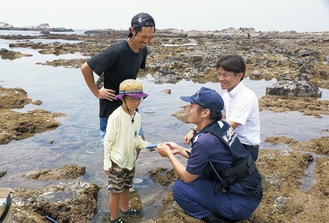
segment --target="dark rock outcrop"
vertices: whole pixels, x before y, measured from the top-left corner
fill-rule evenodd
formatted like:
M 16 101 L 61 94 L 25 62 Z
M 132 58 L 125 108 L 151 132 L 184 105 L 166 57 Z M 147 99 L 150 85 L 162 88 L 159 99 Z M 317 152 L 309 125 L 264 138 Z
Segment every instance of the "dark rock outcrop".
M 269 95 L 274 95 L 283 96 L 294 97 L 292 96 L 299 97 L 316 97 L 320 98 L 322 93 L 316 85 L 310 82 L 309 81 L 309 75 L 305 74 L 299 74 L 296 79 L 292 81 L 287 78 L 284 76 L 277 82 L 272 85 L 271 87 L 267 87 L 266 90 L 266 94 Z

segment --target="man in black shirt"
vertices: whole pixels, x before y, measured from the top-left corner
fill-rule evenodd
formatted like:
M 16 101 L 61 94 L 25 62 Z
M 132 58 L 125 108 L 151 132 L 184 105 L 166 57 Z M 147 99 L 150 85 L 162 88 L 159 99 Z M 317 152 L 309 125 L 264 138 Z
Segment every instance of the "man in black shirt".
M 127 40 L 121 40 L 113 44 L 99 54 L 90 59 L 81 66 L 81 71 L 88 86 L 92 93 L 99 99 L 100 107 L 99 113 L 100 121 L 100 134 L 102 143 L 103 143 L 107 125 L 107 120 L 109 116 L 115 109 L 121 105 L 121 101 L 115 98 L 119 91 L 119 86 L 121 82 L 127 79 L 136 79 L 139 69 L 144 69 L 146 64 L 146 59 L 148 52 L 146 45 L 150 42 L 155 32 L 155 22 L 152 16 L 146 13 L 139 13 L 132 18 L 131 25 L 129 29 L 130 32 Z M 104 72 L 104 87 L 100 89 L 97 88 L 93 72 L 100 76 Z M 140 135 L 144 135 L 141 131 Z

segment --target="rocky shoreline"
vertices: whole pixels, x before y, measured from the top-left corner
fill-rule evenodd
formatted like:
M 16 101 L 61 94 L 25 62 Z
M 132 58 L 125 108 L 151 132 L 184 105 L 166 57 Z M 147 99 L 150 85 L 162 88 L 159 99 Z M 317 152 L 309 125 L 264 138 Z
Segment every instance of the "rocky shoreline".
M 150 52 L 147 71 L 141 72 L 140 76 L 151 74 L 156 83 L 175 83 L 183 79 L 204 83 L 217 80 L 214 65 L 220 54 L 237 53 L 243 55 L 247 63 L 247 77 L 255 80 L 276 78 L 277 82 L 266 90 L 266 95 L 260 99 L 260 110 L 270 110 L 276 112 L 295 111 L 318 118 L 329 115 L 329 101 L 321 99 L 321 88 L 329 90 L 329 32 L 321 33 L 271 32 L 258 32 L 251 28 L 236 29 L 230 28 L 225 30 L 204 32 L 176 30 L 177 29 L 158 30 L 149 48 Z M 289 149 L 269 150 L 262 148 L 257 164 L 263 177 L 264 197 L 261 204 L 252 217 L 244 222 L 325 222 L 329 217 L 329 198 L 329 142 L 328 129 L 321 129 L 323 137 L 301 142 L 283 136 L 265 138 L 266 143 L 288 146 Z M 67 165 L 54 170 L 37 170 L 33 173 L 27 173 L 23 176 L 38 180 L 63 180 L 59 184 L 54 181 L 54 185 L 40 190 L 29 190 L 22 188 L 13 188 L 15 192 L 13 212 L 15 222 L 45 222 L 45 216 L 49 216 L 60 222 L 91 222 L 97 210 L 97 193 L 100 186 L 87 182 L 80 182 L 78 177 L 84 174 L 84 167 L 80 167 Z M 1 131 L 0 144 L 6 144 L 13 140 L 22 140 L 39 132 L 52 130 L 61 125 L 53 119 L 65 114 L 54 114 L 43 110 L 29 111 L 23 119 L 12 110 L 33 102 L 42 107 L 42 103 L 28 98 L 24 89 L 14 89 L 0 88 L 0 100 L 1 120 L 0 127 Z M 127 36 L 127 31 L 110 30 L 91 30 L 82 35 L 70 34 L 52 34 L 45 32 L 40 34 L 43 39 L 63 39 L 80 41 L 74 44 L 44 43 L 36 43 L 27 40 L 41 37 L 0 35 L 2 39 L 21 40 L 9 45 L 10 49 L 19 47 L 36 49 L 42 54 L 54 54 L 79 53 L 88 57 L 96 54 L 112 43 Z M 177 177 L 172 170 L 156 169 L 149 172 L 155 182 L 168 187 L 167 193 L 162 200 L 163 206 L 155 218 L 144 222 L 201 222 L 185 215 L 175 203 L 170 191 L 170 186 Z M 40 64 L 50 66 L 58 66 L 79 68 L 86 58 L 48 61 Z M 315 163 L 314 182 L 308 189 L 300 187 L 307 168 Z M 20 54 L 15 51 L 0 49 L 0 57 L 5 60 L 12 60 L 29 55 Z M 137 208 L 146 204 L 142 200 L 133 198 L 132 203 Z M 184 122 L 184 110 L 172 114 Z M 66 179 L 75 179 L 74 183 L 64 183 Z M 67 199 L 60 199 L 64 193 Z
M 49 32 L 73 32 L 73 29 L 68 29 L 63 27 L 59 27 L 55 28 L 51 27 L 50 26 L 48 23 L 44 23 L 36 26 L 24 27 L 16 27 L 7 23 L 3 22 L 0 22 L 0 30 L 17 31 L 38 31 L 46 33 Z

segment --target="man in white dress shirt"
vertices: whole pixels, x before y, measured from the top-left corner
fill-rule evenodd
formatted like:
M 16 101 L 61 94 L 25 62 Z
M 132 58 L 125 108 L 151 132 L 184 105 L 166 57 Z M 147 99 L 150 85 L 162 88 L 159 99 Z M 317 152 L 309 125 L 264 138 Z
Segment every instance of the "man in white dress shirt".
M 219 58 L 219 59 L 216 65 L 218 72 L 218 78 L 222 89 L 225 90 L 223 97 L 226 114 L 226 120 L 236 132 L 241 142 L 244 146 L 251 154 L 254 160 L 257 160 L 258 156 L 260 139 L 260 123 L 258 99 L 254 92 L 245 86 L 242 81 L 245 75 L 246 67 L 244 60 L 240 55 L 226 55 Z

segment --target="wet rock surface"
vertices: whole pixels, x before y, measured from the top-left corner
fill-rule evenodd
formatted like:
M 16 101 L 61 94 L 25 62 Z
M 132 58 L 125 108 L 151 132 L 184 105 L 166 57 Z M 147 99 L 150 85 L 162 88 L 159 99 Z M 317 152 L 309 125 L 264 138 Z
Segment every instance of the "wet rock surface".
M 13 202 L 13 220 L 17 223 L 47 222 L 49 219 L 56 219 L 57 222 L 90 222 L 94 217 L 97 212 L 97 206 L 98 192 L 101 188 L 97 185 L 89 182 L 73 181 L 69 179 L 74 179 L 85 174 L 85 167 L 73 165 L 66 165 L 55 169 L 35 171 L 34 173 L 29 173 L 22 177 L 24 177 L 36 180 L 47 180 L 60 181 L 60 183 L 54 183 L 54 185 L 48 186 L 38 190 L 33 190 L 22 188 L 15 188 Z
M 84 166 L 69 165 L 65 165 L 65 166 L 52 170 L 41 170 L 26 174 L 26 177 L 31 179 L 40 180 L 53 180 L 70 179 L 74 179 L 79 177 L 85 174 L 86 172 L 86 167 Z
M 0 55 L 1 59 L 7 59 L 12 60 L 25 56 L 31 56 L 33 55 L 27 54 L 23 54 L 19 52 L 12 51 L 5 49 L 0 49 Z
M 266 95 L 259 99 L 259 103 L 260 111 L 265 110 L 269 110 L 275 112 L 295 111 L 303 113 L 302 114 L 316 117 L 321 118 L 321 115 L 329 115 L 329 100 L 317 100 L 313 98 L 307 97 L 294 97 L 280 96 Z
M 65 115 L 61 113 L 51 112 L 47 111 L 43 109 L 37 109 L 29 111 L 25 113 L 14 111 L 11 109 L 17 109 L 22 108 L 26 105 L 32 103 L 37 105 L 42 103 L 39 101 L 32 102 L 32 99 L 28 98 L 26 93 L 23 89 L 17 88 L 12 88 L 8 89 L 6 88 L 0 87 L 0 120 L 1 118 L 0 127 L 0 144 L 6 144 L 14 140 L 20 140 L 34 135 L 37 133 L 39 133 L 57 128 L 61 124 L 54 119 L 57 117 L 64 117 Z
M 296 97 L 313 97 L 320 98 L 322 93 L 316 85 L 310 82 L 309 81 L 309 75 L 305 74 L 299 74 L 293 81 L 289 80 L 284 80 L 286 79 L 285 77 L 281 77 L 278 82 L 274 83 L 271 87 L 267 87 L 266 92 L 267 95 L 274 95 L 291 97 L 295 96 Z
M 299 151 L 305 151 L 315 153 L 315 154 L 328 156 L 329 154 L 329 137 L 325 136 L 320 138 L 308 140 L 306 141 L 300 142 L 296 140 L 282 136 L 280 137 L 269 137 L 264 140 L 267 142 L 273 144 L 278 144 L 280 143 L 289 145 L 292 149 Z
M 245 57 L 247 64 L 247 75 L 252 79 L 279 79 L 282 74 L 289 74 L 291 82 L 301 73 L 310 75 L 309 80 L 319 87 L 328 88 L 329 74 L 328 64 L 329 60 L 328 50 L 329 44 L 328 32 L 318 33 L 274 32 L 258 32 L 252 29 L 229 29 L 218 31 L 207 31 L 207 32 L 167 29 L 158 31 L 150 44 L 150 53 L 148 59 L 148 73 L 153 74 L 156 83 L 163 83 L 163 78 L 166 82 L 175 83 L 184 78 L 199 82 L 217 81 L 217 75 L 214 67 L 218 58 L 222 54 L 238 53 Z M 124 31 L 110 30 L 87 31 L 84 35 L 69 34 L 65 35 L 56 34 L 42 35 L 43 39 L 55 39 L 76 40 L 76 43 L 62 43 L 58 42 L 46 44 L 32 41 L 41 36 L 0 36 L 5 39 L 26 39 L 16 43 L 10 44 L 10 48 L 20 47 L 37 49 L 40 53 L 56 55 L 70 53 L 80 53 L 84 56 L 90 57 L 100 52 L 113 43 L 120 39 L 125 39 L 128 33 Z M 52 60 L 41 64 L 79 68 L 83 59 Z
M 148 67 L 147 73 L 152 74 L 155 83 L 175 83 L 182 79 L 203 83 L 217 80 L 217 74 L 214 65 L 221 54 L 237 53 L 243 55 L 247 63 L 247 76 L 255 80 L 276 78 L 278 80 L 259 101 L 261 110 L 270 110 L 275 112 L 296 111 L 319 118 L 329 114 L 329 101 L 321 99 L 319 88 L 329 89 L 329 42 L 328 33 L 258 32 L 252 29 L 230 29 L 219 31 L 197 32 L 199 31 L 167 30 L 158 30 L 149 48 Z M 282 136 L 280 137 L 267 137 L 266 144 L 283 144 L 283 150 L 272 150 L 265 147 L 261 148 L 257 165 L 263 177 L 264 199 L 251 218 L 241 222 L 326 222 L 329 218 L 329 199 L 328 136 L 301 142 Z M 33 173 L 25 173 L 26 177 L 33 179 L 55 181 L 52 186 L 34 190 L 15 188 L 14 205 L 14 221 L 19 222 L 46 222 L 46 215 L 60 222 L 90 222 L 95 214 L 97 207 L 97 193 L 100 187 L 91 183 L 77 181 L 75 178 L 84 174 L 84 168 L 69 165 L 52 170 L 37 170 Z M 23 89 L 12 89 L 0 88 L 0 108 L 1 112 L 0 135 L 0 145 L 29 137 L 39 132 L 51 130 L 61 125 L 54 119 L 64 114 L 53 113 L 40 109 L 34 110 L 24 113 L 17 113 L 10 109 L 21 108 L 30 103 L 42 105 L 41 101 L 29 99 Z M 33 43 L 34 36 L 0 36 L 0 38 L 21 40 L 15 44 L 11 44 L 10 48 L 24 47 L 36 49 L 43 54 L 56 54 L 79 53 L 84 57 L 93 56 L 117 40 L 126 38 L 127 32 L 111 30 L 88 31 L 83 35 L 68 34 L 66 35 L 43 33 L 41 38 L 75 40 L 75 43 Z M 158 195 L 163 206 L 155 218 L 146 222 L 202 222 L 186 215 L 174 201 L 170 189 L 177 176 L 174 171 L 162 168 L 153 170 L 149 173 L 154 181 L 164 186 L 166 192 L 160 191 Z M 86 58 L 64 59 L 38 63 L 45 65 L 79 68 Z M 172 115 L 186 122 L 186 114 L 183 108 Z M 10 55 L 10 59 L 20 58 L 21 55 L 4 50 L 1 55 Z M 140 208 L 141 202 L 138 198 L 131 196 L 134 207 Z M 311 165 L 314 169 L 310 175 L 306 171 Z M 142 201 L 144 207 L 153 203 L 149 201 Z M 6 174 L 6 170 L 1 170 L 1 174 Z M 139 74 L 145 75 L 146 71 Z
M 165 168 L 157 168 L 150 171 L 149 172 L 150 175 L 153 181 L 158 183 L 162 185 L 163 186 L 167 186 L 173 182 L 174 180 L 178 179 L 178 176 L 174 170 L 169 170 Z
M 20 188 L 16 188 L 15 190 L 13 202 L 13 220 L 18 223 L 48 222 L 47 217 L 54 219 L 58 222 L 90 222 L 94 217 L 97 211 L 97 200 L 100 187 L 92 183 L 75 181 L 76 182 L 62 182 L 56 185 L 46 187 L 40 190 L 31 190 Z

